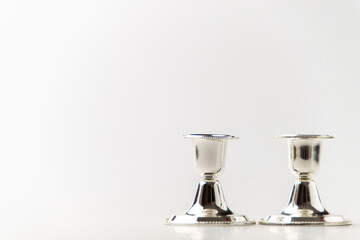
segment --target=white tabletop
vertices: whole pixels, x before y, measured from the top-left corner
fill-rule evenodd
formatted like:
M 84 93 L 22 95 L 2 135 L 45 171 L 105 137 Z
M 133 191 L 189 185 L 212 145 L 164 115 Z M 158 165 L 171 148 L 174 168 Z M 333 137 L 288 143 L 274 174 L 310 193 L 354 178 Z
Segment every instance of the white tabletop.
M 148 238 L 157 239 L 182 239 L 203 240 L 240 239 L 260 239 L 293 240 L 314 239 L 318 240 L 347 239 L 356 239 L 356 236 L 360 236 L 360 225 L 356 224 L 349 226 L 330 226 L 326 227 L 320 226 L 266 226 L 262 225 L 244 226 L 223 226 L 168 226 L 160 223 L 158 224 L 133 224 L 123 225 L 123 232 L 127 239 L 144 239 Z

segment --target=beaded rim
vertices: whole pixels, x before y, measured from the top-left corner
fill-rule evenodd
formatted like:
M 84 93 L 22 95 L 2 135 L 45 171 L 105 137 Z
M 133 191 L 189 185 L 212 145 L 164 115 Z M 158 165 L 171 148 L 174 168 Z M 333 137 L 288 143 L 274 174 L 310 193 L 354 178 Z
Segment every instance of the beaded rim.
M 319 221 L 313 220 L 315 221 L 296 221 L 294 220 L 290 221 L 274 220 L 270 220 L 262 218 L 258 221 L 259 224 L 268 225 L 338 225 L 336 226 L 343 225 L 351 225 L 352 223 L 350 219 L 344 218 L 342 220 L 336 221 L 327 220 Z
M 275 137 L 280 138 L 298 139 L 330 139 L 335 137 L 331 135 L 319 134 L 285 134 L 283 135 L 279 135 Z
M 187 134 L 182 136 L 185 138 L 194 139 L 211 139 L 215 140 L 230 139 L 236 139 L 240 138 L 235 136 L 224 134 Z
M 178 223 L 174 222 L 168 218 L 166 218 L 164 222 L 165 224 L 170 225 L 209 225 L 251 225 L 256 224 L 256 221 L 251 219 L 252 220 L 241 220 L 237 219 L 233 221 L 199 221 L 195 223 L 190 223 L 192 222 L 186 223 Z
M 248 219 L 245 215 L 241 215 L 235 214 L 237 215 L 230 214 L 219 216 L 209 216 L 195 215 L 181 214 L 179 215 L 173 215 L 172 217 L 168 218 L 165 219 L 164 223 L 168 225 L 233 225 L 231 226 L 240 225 L 249 225 L 256 224 L 256 221 L 252 219 Z

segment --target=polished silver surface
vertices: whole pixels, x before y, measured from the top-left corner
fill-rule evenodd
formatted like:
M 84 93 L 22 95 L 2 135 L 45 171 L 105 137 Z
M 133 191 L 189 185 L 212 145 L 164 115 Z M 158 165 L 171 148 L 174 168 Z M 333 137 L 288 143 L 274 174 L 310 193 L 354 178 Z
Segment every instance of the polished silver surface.
M 228 207 L 225 200 L 221 185 L 217 179 L 223 171 L 227 141 L 231 139 L 237 139 L 237 137 L 223 134 L 190 134 L 183 137 L 192 139 L 194 147 L 194 164 L 196 172 L 203 178 L 199 183 L 193 204 L 185 214 L 179 215 L 175 215 L 170 218 L 165 220 L 166 224 L 184 225 L 193 224 L 216 224 L 246 225 L 253 224 L 256 222 L 245 217 L 247 216 L 234 214 Z
M 299 179 L 295 181 L 288 206 L 287 206 L 280 215 L 270 215 L 265 218 L 260 220 L 259 223 L 263 224 L 278 225 L 350 225 L 351 221 L 339 215 L 329 214 L 324 207 L 320 199 L 316 184 L 312 179 L 319 170 L 320 164 L 320 156 L 322 139 L 329 139 L 334 137 L 327 135 L 300 134 L 296 135 L 283 135 L 278 137 L 288 139 L 289 155 L 289 167 L 293 174 Z

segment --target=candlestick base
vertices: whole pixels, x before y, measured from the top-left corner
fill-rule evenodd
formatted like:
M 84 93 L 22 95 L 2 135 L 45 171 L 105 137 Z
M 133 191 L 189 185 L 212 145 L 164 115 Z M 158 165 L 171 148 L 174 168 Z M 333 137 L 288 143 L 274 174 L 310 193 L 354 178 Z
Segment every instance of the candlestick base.
M 183 214 L 185 215 L 174 215 L 174 216 L 170 218 L 165 220 L 165 224 L 174 225 L 184 225 L 203 224 L 220 225 L 250 225 L 255 224 L 255 221 L 253 220 L 248 219 L 246 216 L 242 215 L 237 215 L 215 216 L 202 216 Z
M 234 215 L 232 211 L 228 208 L 223 194 L 222 188 L 218 180 L 212 181 L 208 181 L 202 180 L 198 185 L 196 195 L 193 204 L 190 208 L 185 214 L 181 215 L 176 215 L 170 218 L 165 220 L 165 224 L 187 225 L 190 224 L 217 224 L 246 225 L 255 224 L 255 221 L 249 219 L 243 215 Z
M 324 215 L 317 215 L 309 217 L 304 217 L 297 215 L 287 215 L 281 214 L 279 215 L 270 215 L 267 217 L 259 220 L 260 225 L 261 224 L 268 225 L 323 225 L 336 226 L 351 225 L 351 220 L 350 220 L 339 215 L 334 215 L 330 214 Z

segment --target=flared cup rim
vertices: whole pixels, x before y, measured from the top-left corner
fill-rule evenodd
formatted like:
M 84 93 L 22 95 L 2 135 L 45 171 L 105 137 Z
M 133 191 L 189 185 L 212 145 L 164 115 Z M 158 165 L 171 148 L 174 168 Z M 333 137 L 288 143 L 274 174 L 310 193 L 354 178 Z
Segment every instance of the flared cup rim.
M 285 134 L 276 136 L 278 138 L 299 139 L 329 139 L 334 138 L 334 136 L 325 134 Z
M 224 134 L 187 134 L 183 135 L 184 138 L 195 139 L 213 139 L 217 140 L 230 139 L 236 139 L 240 138 L 235 136 Z

